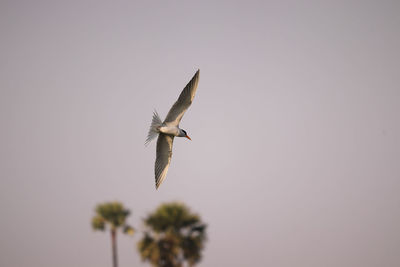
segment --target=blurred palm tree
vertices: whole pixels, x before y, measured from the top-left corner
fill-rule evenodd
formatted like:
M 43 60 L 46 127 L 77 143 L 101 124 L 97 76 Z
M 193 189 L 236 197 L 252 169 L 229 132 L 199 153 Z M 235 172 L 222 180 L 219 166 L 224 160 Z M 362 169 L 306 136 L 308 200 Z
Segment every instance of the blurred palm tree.
M 149 261 L 153 266 L 166 267 L 182 267 L 185 261 L 189 266 L 193 266 L 201 260 L 201 252 L 204 247 L 204 243 L 206 239 L 206 226 L 197 214 L 193 214 L 183 203 L 174 203 L 161 204 L 155 212 L 149 215 L 144 221 L 146 228 L 143 239 L 138 244 L 138 249 L 141 255 L 143 261 Z
M 119 202 L 110 202 L 97 205 L 95 210 L 96 214 L 92 219 L 92 226 L 94 230 L 105 231 L 108 227 L 111 233 L 112 251 L 113 267 L 118 267 L 117 254 L 117 229 L 122 228 L 124 233 L 133 235 L 133 228 L 126 224 L 126 218 L 129 216 L 130 212 L 129 210 L 124 208 L 123 204 Z

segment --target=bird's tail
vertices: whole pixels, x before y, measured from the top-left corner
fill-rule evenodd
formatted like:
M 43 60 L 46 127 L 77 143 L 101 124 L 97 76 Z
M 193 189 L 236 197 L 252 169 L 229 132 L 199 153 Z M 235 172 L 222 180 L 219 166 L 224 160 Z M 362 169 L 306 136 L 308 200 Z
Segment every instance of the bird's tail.
M 162 124 L 162 122 L 156 110 L 154 110 L 151 124 L 146 141 L 145 140 L 145 145 L 148 145 L 154 138 L 158 136 L 159 132 L 159 128 Z

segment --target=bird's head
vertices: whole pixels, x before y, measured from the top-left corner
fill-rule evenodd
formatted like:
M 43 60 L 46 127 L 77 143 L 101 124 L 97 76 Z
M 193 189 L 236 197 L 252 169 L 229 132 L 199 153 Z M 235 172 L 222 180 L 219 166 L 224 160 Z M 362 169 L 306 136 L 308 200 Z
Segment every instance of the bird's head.
M 178 136 L 183 137 L 185 137 L 189 139 L 190 140 L 192 139 L 188 136 L 186 131 L 182 129 L 180 129 L 180 135 Z

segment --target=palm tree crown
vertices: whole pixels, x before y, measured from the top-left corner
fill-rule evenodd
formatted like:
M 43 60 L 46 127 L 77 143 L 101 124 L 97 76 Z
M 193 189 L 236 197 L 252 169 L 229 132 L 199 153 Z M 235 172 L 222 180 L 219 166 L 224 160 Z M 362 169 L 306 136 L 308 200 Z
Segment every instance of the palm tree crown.
M 204 246 L 204 242 L 206 239 L 206 225 L 202 223 L 200 217 L 196 214 L 191 213 L 188 207 L 181 203 L 165 203 L 158 207 L 156 211 L 143 220 L 147 228 L 143 238 L 138 244 L 138 248 L 143 260 L 148 261 L 154 266 L 173 267 L 181 267 L 185 261 L 191 266 L 201 260 L 201 252 Z
M 123 226 L 124 228 L 129 227 L 126 223 L 126 218 L 130 215 L 130 211 L 124 208 L 123 204 L 119 202 L 109 202 L 107 203 L 100 204 L 96 206 L 96 215 L 92 219 L 92 226 L 94 230 L 99 230 L 104 231 L 107 225 L 109 225 L 110 229 L 117 229 Z

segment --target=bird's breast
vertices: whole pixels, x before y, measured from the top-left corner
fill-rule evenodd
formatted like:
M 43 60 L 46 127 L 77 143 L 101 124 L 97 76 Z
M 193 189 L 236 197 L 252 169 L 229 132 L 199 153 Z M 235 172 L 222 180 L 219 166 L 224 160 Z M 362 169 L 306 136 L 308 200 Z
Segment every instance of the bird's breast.
M 160 132 L 166 134 L 177 136 L 179 135 L 179 128 L 175 126 L 161 126 L 159 129 Z

